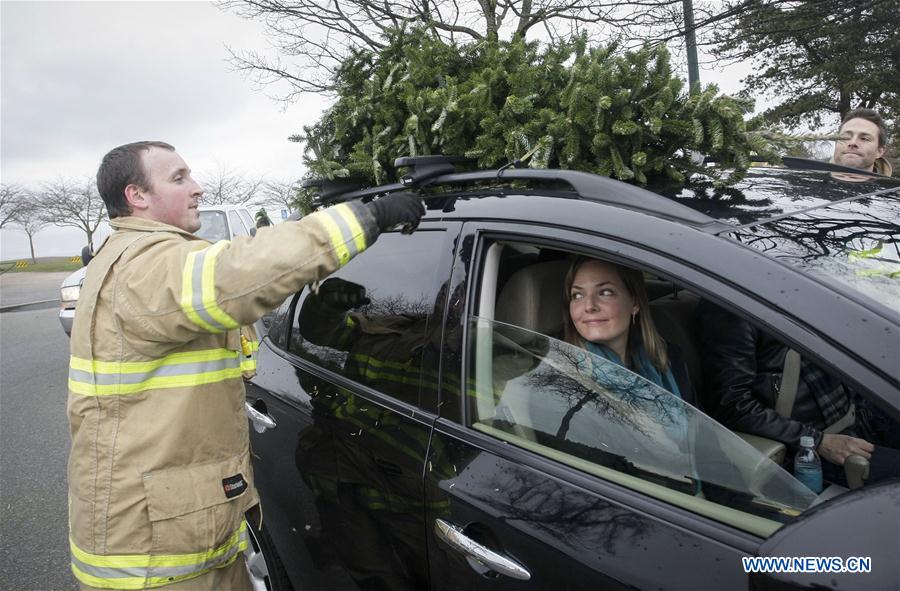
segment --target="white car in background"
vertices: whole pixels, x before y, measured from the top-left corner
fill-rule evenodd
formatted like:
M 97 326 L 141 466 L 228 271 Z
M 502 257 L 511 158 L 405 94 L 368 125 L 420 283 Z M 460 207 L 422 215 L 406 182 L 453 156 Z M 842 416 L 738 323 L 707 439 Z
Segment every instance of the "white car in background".
M 222 240 L 231 240 L 234 236 L 245 235 L 251 235 L 255 233 L 255 224 L 252 216 L 246 207 L 229 205 L 199 207 L 201 228 L 194 234 L 212 243 Z M 76 304 L 80 294 L 80 289 L 86 273 L 86 267 L 82 267 L 67 277 L 62 283 L 60 293 L 60 309 L 59 318 L 65 333 L 70 334 L 74 318 Z M 98 248 L 110 233 L 108 224 L 94 235 L 94 248 Z

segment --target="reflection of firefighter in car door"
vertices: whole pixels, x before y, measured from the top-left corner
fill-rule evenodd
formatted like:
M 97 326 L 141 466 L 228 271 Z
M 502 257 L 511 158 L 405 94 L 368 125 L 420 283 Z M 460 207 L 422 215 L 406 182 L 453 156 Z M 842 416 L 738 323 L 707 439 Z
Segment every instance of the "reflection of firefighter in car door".
M 107 154 L 98 173 L 98 186 L 116 230 L 88 267 L 72 330 L 68 409 L 72 438 L 69 472 L 71 567 L 82 588 L 139 589 L 168 586 L 173 589 L 249 589 L 250 582 L 240 556 L 248 543 L 244 511 L 257 503 L 249 457 L 242 376 L 254 372 L 255 334 L 246 327 L 302 285 L 334 271 L 374 241 L 381 229 L 402 222 L 416 222 L 425 210 L 413 195 L 393 195 L 370 204 L 348 203 L 244 237 L 211 245 L 191 234 L 199 228 L 197 205 L 202 191 L 173 147 L 161 142 L 142 142 L 119 147 Z
M 353 394 L 318 381 L 306 389 L 313 394 L 314 425 L 299 437 L 297 456 L 298 468 L 315 494 L 326 537 L 336 533 L 341 539 L 332 539 L 334 549 L 360 585 L 365 588 L 412 589 L 425 585 L 428 577 L 419 566 L 427 563 L 422 540 L 422 514 L 424 506 L 421 471 L 428 448 L 428 428 Z M 297 318 L 302 337 L 312 343 L 348 352 L 341 371 L 346 377 L 416 406 L 419 402 L 421 366 L 424 347 L 439 346 L 440 323 L 426 332 L 427 316 L 423 310 L 400 309 L 389 315 L 369 316 L 353 308 L 371 307 L 363 286 L 332 277 L 307 296 Z M 316 459 L 320 454 L 334 458 L 334 466 L 325 466 Z M 424 382 L 433 378 L 422 376 Z

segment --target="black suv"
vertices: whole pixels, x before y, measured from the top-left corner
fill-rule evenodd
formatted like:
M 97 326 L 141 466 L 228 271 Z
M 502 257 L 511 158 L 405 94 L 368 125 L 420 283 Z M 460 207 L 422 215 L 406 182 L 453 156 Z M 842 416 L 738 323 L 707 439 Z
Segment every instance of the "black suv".
M 656 325 L 666 340 L 681 347 L 695 389 L 703 390 L 704 356 L 696 339 L 695 309 L 701 299 L 750 321 L 861 393 L 893 420 L 900 419 L 900 182 L 890 179 L 778 168 L 754 168 L 738 186 L 722 190 L 702 179 L 653 191 L 573 171 L 517 169 L 455 173 L 449 161 L 436 157 L 398 162 L 411 168 L 400 184 L 322 197 L 326 203 L 415 187 L 425 196 L 428 212 L 415 233 L 390 232 L 332 276 L 290 297 L 264 321 L 268 332 L 259 349 L 259 373 L 246 390 L 256 479 L 262 499 L 263 530 L 255 528 L 249 570 L 258 583 L 282 589 L 402 589 L 799 588 L 900 589 L 900 489 L 896 480 L 851 491 L 833 484 L 818 497 L 782 468 L 786 449 L 779 442 L 742 437 L 651 383 L 637 378 L 631 391 L 611 391 L 580 374 L 585 353 L 561 340 L 564 277 L 574 255 L 586 255 L 643 270 Z M 812 557 L 812 562 L 775 565 L 788 572 L 752 572 L 748 557 Z M 659 420 L 662 413 L 682 417 L 685 427 L 675 435 Z

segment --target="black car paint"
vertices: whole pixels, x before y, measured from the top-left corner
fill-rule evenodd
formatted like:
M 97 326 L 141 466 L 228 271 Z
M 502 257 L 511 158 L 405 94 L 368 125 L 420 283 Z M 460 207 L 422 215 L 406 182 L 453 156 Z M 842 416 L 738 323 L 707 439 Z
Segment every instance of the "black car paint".
M 808 511 L 792 526 L 777 532 L 760 547 L 760 556 L 815 557 L 865 557 L 871 560 L 871 571 L 863 574 L 853 572 L 811 575 L 801 573 L 751 574 L 751 589 L 768 590 L 825 587 L 863 591 L 895 589 L 900 578 L 900 485 L 894 481 L 877 484 L 837 499 L 831 503 Z M 893 523 L 895 535 L 882 536 L 873 544 L 873 532 L 888 531 Z
M 740 556 L 813 553 L 812 539 L 827 539 L 854 527 L 855 509 L 839 509 L 836 502 L 804 516 L 766 541 L 589 476 L 462 427 L 465 405 L 459 389 L 446 385 L 464 383 L 465 320 L 474 291 L 479 240 L 489 237 L 515 239 L 575 250 L 599 252 L 671 277 L 735 311 L 755 319 L 805 353 L 843 371 L 847 380 L 880 395 L 886 409 L 900 419 L 900 386 L 891 349 L 896 346 L 897 321 L 875 306 L 849 300 L 826 284 L 741 245 L 677 223 L 620 208 L 568 200 L 563 208 L 554 198 L 511 194 L 488 197 L 455 199 L 450 207 L 430 209 L 421 229 L 451 221 L 465 222 L 434 311 L 444 324 L 440 357 L 429 360 L 441 377 L 440 401 L 427 411 L 404 404 L 280 350 L 268 337 L 260 347 L 259 374 L 248 387 L 247 400 L 275 418 L 278 428 L 251 436 L 264 514 L 293 581 L 300 588 L 364 588 L 347 547 L 324 530 L 338 517 L 317 499 L 309 484 L 309 473 L 338 466 L 335 446 L 360 447 L 388 478 L 404 473 L 422 478 L 422 508 L 395 516 L 423 536 L 419 547 L 399 541 L 390 519 L 378 519 L 368 531 L 384 553 L 384 571 L 369 582 L 387 588 L 484 589 L 528 588 L 716 588 L 798 588 L 813 584 L 832 586 L 832 575 L 748 577 L 741 569 Z M 315 402 L 322 397 L 333 398 L 339 408 L 351 397 L 382 412 L 392 413 L 431 440 L 427 454 L 415 461 L 388 446 L 374 447 L 377 424 L 348 424 Z M 496 576 L 448 549 L 434 534 L 433 521 L 439 517 L 454 522 L 480 541 L 531 569 L 534 578 L 525 584 Z M 875 498 L 865 511 L 896 516 L 900 502 L 895 494 L 874 495 L 874 490 L 847 496 L 841 507 L 856 499 Z M 292 308 L 284 305 L 272 328 L 285 331 Z M 827 550 L 833 553 L 856 550 L 839 540 Z M 844 576 L 838 588 L 856 588 L 859 579 Z M 301 446 L 310 433 L 320 433 L 318 445 Z M 889 570 L 876 582 L 900 580 Z M 784 211 L 766 202 L 765 216 Z M 598 219 L 585 231 L 586 219 Z M 852 311 L 837 317 L 836 309 Z

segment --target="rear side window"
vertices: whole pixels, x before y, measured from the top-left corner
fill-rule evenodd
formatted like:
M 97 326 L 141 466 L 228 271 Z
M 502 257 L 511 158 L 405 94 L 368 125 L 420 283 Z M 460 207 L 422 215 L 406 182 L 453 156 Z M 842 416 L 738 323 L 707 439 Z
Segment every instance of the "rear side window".
M 234 211 L 229 211 L 228 213 L 229 221 L 231 226 L 231 230 L 234 235 L 249 235 L 249 231 L 244 225 L 237 213 Z
M 420 230 L 411 235 L 383 234 L 374 245 L 316 286 L 307 287 L 297 301 L 287 347 L 291 353 L 407 403 L 419 405 L 420 389 L 437 395 L 437 374 L 428 367 L 423 368 L 423 359 L 436 358 L 440 347 L 441 321 L 433 313 L 439 305 L 438 296 L 446 271 L 441 264 L 448 245 L 446 232 Z
M 240 217 L 244 222 L 247 228 L 252 228 L 256 226 L 248 211 L 244 209 L 239 209 L 238 213 Z

